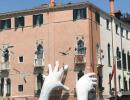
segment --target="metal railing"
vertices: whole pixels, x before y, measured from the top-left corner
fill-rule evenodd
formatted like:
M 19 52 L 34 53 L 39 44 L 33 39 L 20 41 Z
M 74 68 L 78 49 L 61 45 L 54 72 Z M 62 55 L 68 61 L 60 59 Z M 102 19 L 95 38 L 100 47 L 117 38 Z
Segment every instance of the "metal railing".
M 35 59 L 34 62 L 34 67 L 43 67 L 44 66 L 44 62 L 43 59 Z
M 75 57 L 74 61 L 76 65 L 77 64 L 82 64 L 86 63 L 85 55 L 83 54 L 76 54 Z
M 0 64 L 0 71 L 5 70 L 9 70 L 9 62 L 4 62 Z

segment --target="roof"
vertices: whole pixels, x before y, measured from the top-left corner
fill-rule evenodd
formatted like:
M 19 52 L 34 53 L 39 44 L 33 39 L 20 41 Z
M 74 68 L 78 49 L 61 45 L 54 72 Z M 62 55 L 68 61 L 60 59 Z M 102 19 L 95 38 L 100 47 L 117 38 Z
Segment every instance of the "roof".
M 71 3 L 57 5 L 56 4 L 54 8 L 50 8 L 48 4 L 43 4 L 37 7 L 34 7 L 30 9 L 28 9 L 16 11 L 3 13 L 0 13 L 0 19 L 2 19 L 6 17 L 9 18 L 15 16 L 27 15 L 39 12 L 46 12 L 60 10 L 64 10 L 70 8 L 68 9 L 72 9 L 76 7 L 90 6 L 95 9 L 100 11 L 108 15 L 110 14 L 108 14 L 93 4 L 87 1 L 85 2 Z
M 3 13 L 0 13 L 0 19 L 4 19 L 14 17 L 21 16 L 30 15 L 38 13 L 41 13 L 55 11 L 60 10 L 73 9 L 77 7 L 87 7 L 87 6 L 91 7 L 97 11 L 105 15 L 106 15 L 106 16 L 111 18 L 111 16 L 106 12 L 101 9 L 95 5 L 88 1 L 84 2 L 72 3 L 63 4 L 55 5 L 55 7 L 53 8 L 49 8 L 51 7 L 47 4 L 43 4 L 37 7 L 34 7 L 30 9 L 28 9 L 16 11 Z M 119 20 L 115 17 L 113 18 L 118 21 L 122 24 L 128 27 L 129 29 L 130 27 L 128 25 L 123 22 Z

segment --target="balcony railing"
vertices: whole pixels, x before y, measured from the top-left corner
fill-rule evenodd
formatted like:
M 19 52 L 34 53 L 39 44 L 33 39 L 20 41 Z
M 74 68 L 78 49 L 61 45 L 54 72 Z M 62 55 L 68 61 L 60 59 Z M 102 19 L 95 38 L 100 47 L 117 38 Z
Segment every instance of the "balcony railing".
M 0 71 L 7 70 L 9 70 L 9 62 L 4 62 L 0 64 Z
M 75 59 L 74 60 L 75 64 L 85 64 L 86 62 L 85 55 L 83 54 L 77 54 L 76 56 L 75 54 Z
M 34 67 L 43 67 L 44 66 L 44 62 L 43 59 L 35 59 L 34 62 Z

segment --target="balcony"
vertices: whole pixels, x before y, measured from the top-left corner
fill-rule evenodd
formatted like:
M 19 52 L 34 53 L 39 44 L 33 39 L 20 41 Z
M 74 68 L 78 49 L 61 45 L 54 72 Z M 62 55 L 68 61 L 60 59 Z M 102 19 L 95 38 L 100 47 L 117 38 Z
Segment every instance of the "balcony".
M 85 55 L 83 54 L 77 54 L 76 56 L 75 54 L 75 59 L 74 60 L 75 64 L 85 64 L 86 62 Z
M 4 62 L 0 64 L 0 71 L 8 71 L 9 69 L 9 62 Z
M 34 62 L 34 72 L 35 74 L 42 73 L 43 73 L 44 63 L 43 59 L 35 59 Z
M 86 61 L 85 56 L 84 54 L 79 54 L 75 55 L 74 61 L 75 67 L 74 71 L 75 69 L 75 71 L 84 70 L 85 68 Z
M 43 59 L 35 59 L 34 62 L 34 67 L 43 67 L 44 66 L 44 62 Z

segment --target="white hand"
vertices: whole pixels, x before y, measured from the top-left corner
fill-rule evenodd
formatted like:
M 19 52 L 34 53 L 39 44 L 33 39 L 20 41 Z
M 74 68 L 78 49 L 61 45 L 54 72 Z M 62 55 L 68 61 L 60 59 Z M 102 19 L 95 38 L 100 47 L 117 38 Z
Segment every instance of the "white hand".
M 95 87 L 97 84 L 97 80 L 95 77 L 94 79 L 95 73 L 89 73 L 87 74 L 86 74 L 79 79 L 76 85 L 76 86 L 77 100 L 88 100 L 88 95 L 90 91 L 91 90 L 95 90 L 96 92 Z
M 69 90 L 69 88 L 61 83 L 61 78 L 65 70 L 66 71 L 68 69 L 68 65 L 64 65 L 64 67 L 59 70 L 58 71 L 59 67 L 59 63 L 57 60 L 56 63 L 54 70 L 52 70 L 52 68 L 51 64 L 48 65 L 49 71 L 49 75 L 47 76 L 45 76 L 45 80 L 43 84 L 42 89 L 41 91 L 39 100 L 49 100 L 49 96 L 52 90 L 56 88 L 62 88 L 67 91 Z

